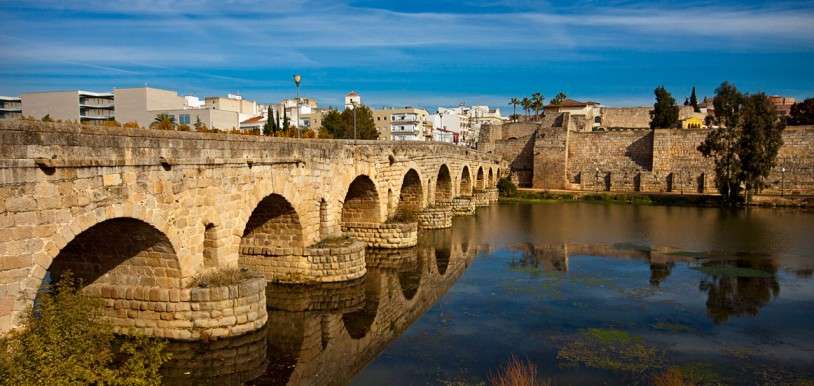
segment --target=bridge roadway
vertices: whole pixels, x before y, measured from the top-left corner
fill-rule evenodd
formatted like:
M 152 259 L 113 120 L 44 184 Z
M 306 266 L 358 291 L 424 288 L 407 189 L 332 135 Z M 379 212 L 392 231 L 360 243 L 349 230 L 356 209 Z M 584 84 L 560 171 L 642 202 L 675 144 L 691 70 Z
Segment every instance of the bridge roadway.
M 497 199 L 496 182 L 509 166 L 492 155 L 448 144 L 437 143 L 291 139 L 205 133 L 93 127 L 17 120 L 0 122 L 0 333 L 16 327 L 20 313 L 30 306 L 43 281 L 69 271 L 84 280 L 86 293 L 103 298 L 107 315 L 120 333 L 139 333 L 185 340 L 205 339 L 239 335 L 260 328 L 267 320 L 265 291 L 266 281 L 285 283 L 321 283 L 354 280 L 366 275 L 365 248 L 406 248 L 416 246 L 418 228 L 449 228 L 453 215 L 467 215 Z M 243 279 L 240 284 L 220 286 L 196 286 L 196 279 L 207 272 L 240 267 L 264 276 Z

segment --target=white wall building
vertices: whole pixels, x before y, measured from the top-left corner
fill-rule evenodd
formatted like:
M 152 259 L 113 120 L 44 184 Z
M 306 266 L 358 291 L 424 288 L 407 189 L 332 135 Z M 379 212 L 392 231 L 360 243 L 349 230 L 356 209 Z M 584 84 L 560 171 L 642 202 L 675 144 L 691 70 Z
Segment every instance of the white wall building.
M 344 107 L 346 110 L 349 109 L 353 109 L 355 104 L 357 106 L 361 105 L 361 96 L 355 91 L 351 91 L 351 92 L 345 95 L 344 102 Z

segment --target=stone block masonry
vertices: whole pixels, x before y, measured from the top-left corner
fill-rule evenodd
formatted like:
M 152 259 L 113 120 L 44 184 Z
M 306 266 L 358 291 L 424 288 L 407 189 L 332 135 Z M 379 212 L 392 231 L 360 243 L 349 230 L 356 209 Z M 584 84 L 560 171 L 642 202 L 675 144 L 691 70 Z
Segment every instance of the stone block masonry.
M 452 225 L 453 211 L 451 202 L 442 202 L 426 208 L 419 214 L 419 229 L 433 229 L 450 228 Z
M 387 223 L 383 224 L 373 223 L 342 223 L 342 230 L 347 236 L 365 243 L 368 247 L 377 248 L 405 248 L 415 246 L 417 242 L 418 223 Z
M 269 282 L 292 283 L 315 283 L 351 280 L 362 277 L 365 273 L 365 242 L 351 240 L 338 245 L 319 247 L 272 247 L 259 245 L 241 247 L 240 265 L 261 273 Z
M 458 216 L 474 215 L 475 211 L 475 206 L 474 202 L 471 197 L 457 197 L 452 200 L 453 210 L 453 215 Z

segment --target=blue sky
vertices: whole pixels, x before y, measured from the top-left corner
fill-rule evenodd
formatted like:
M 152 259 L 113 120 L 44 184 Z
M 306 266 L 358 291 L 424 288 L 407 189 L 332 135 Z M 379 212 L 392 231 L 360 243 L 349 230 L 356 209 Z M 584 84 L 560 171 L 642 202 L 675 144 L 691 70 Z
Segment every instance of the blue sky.
M 339 105 L 345 92 L 357 89 L 369 105 L 414 105 L 431 107 L 462 102 L 506 106 L 508 98 L 539 91 L 549 98 L 562 90 L 573 98 L 595 100 L 611 106 L 652 104 L 654 86 L 664 84 L 681 102 L 695 84 L 700 95 L 710 95 L 721 81 L 728 80 L 745 90 L 802 97 L 814 96 L 814 1 L 680 1 L 583 1 L 555 2 L 518 0 L 474 1 L 342 1 L 138 0 L 0 1 L 0 95 L 16 95 L 25 91 L 64 89 L 109 90 L 114 87 L 153 86 L 201 96 L 236 92 L 265 103 L 294 95 L 292 73 L 303 74 L 302 94 L 317 97 L 322 105 Z

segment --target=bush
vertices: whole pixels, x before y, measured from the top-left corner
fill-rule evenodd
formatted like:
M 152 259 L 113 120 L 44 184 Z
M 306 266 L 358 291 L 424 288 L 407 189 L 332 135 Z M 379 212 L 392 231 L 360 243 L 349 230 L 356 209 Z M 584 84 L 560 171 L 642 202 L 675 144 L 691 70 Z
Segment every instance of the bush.
M 550 385 L 550 381 L 539 379 L 537 367 L 531 361 L 522 361 L 513 355 L 505 366 L 496 374 L 489 377 L 490 383 L 495 386 L 545 386 Z
M 79 282 L 74 280 L 70 274 L 65 274 L 55 286 L 46 288 L 38 294 L 36 308 L 31 307 L 23 314 L 21 328 L 12 332 L 4 339 L 0 340 L 0 385 L 62 385 L 85 384 L 112 385 L 160 385 L 159 367 L 170 358 L 163 352 L 165 344 L 161 340 L 144 337 L 116 337 L 103 318 L 101 301 L 82 294 L 79 288 Z
M 498 180 L 497 186 L 500 196 L 507 197 L 511 197 L 517 195 L 517 187 L 507 176 Z

